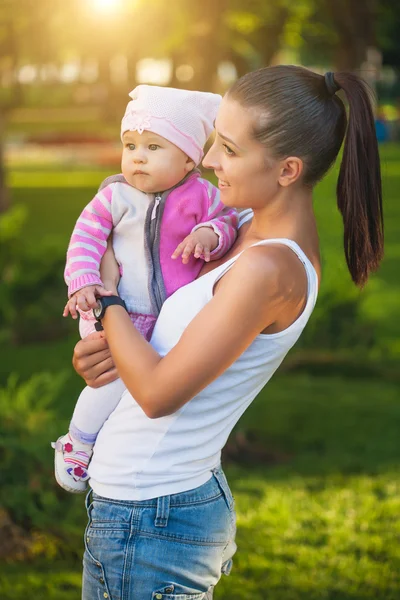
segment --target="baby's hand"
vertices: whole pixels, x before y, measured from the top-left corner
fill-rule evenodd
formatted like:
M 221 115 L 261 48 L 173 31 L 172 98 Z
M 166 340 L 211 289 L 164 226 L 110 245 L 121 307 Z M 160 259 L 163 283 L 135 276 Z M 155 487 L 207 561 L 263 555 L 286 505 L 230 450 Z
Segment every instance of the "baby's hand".
M 77 319 L 78 315 L 77 308 L 85 312 L 97 306 L 97 296 L 108 296 L 113 295 L 113 291 L 109 291 L 99 285 L 90 285 L 79 290 L 71 296 L 64 308 L 63 315 L 66 318 L 70 313 L 73 319 Z
M 170 258 L 175 259 L 182 255 L 182 261 L 184 264 L 188 263 L 190 255 L 193 254 L 195 258 L 203 257 L 206 262 L 210 262 L 210 254 L 218 245 L 219 241 L 219 237 L 210 226 L 204 226 L 189 234 L 177 247 Z

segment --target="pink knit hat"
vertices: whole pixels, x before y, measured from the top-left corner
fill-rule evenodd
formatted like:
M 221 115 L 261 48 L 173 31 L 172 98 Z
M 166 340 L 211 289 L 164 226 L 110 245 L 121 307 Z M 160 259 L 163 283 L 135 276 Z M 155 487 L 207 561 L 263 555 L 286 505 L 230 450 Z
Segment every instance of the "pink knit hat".
M 174 144 L 184 152 L 198 165 L 203 157 L 203 148 L 214 127 L 214 122 L 221 100 L 221 96 L 216 94 L 163 87 L 144 85 L 138 85 L 129 95 L 132 99 L 128 104 L 121 125 L 121 136 L 127 131 L 137 131 L 141 134 L 145 130 L 158 134 Z

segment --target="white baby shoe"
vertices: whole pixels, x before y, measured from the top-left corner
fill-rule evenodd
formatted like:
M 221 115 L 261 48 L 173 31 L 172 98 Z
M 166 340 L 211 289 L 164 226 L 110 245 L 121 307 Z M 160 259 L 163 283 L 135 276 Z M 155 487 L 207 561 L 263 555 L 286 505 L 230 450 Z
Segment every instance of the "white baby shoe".
M 67 491 L 73 493 L 83 493 L 87 490 L 89 476 L 87 470 L 93 451 L 93 445 L 80 442 L 74 438 L 69 433 L 60 437 L 56 442 L 52 442 L 52 446 L 55 450 L 55 476 L 58 484 Z

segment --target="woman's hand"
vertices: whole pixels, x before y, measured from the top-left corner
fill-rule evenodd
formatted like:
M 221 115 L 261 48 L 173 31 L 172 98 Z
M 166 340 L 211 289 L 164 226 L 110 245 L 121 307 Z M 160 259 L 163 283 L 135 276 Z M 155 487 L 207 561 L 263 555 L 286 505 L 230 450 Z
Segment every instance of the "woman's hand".
M 97 388 L 112 382 L 118 378 L 118 373 L 112 358 L 105 335 L 104 331 L 100 331 L 91 334 L 77 343 L 74 350 L 72 363 L 76 371 L 85 381 L 89 387 Z
M 120 273 L 119 266 L 116 260 L 112 244 L 112 236 L 109 236 L 107 243 L 107 249 L 101 261 L 100 266 L 100 276 L 102 281 L 104 285 L 107 290 L 111 290 L 114 295 L 118 295 L 117 293 L 117 289 L 120 277 Z

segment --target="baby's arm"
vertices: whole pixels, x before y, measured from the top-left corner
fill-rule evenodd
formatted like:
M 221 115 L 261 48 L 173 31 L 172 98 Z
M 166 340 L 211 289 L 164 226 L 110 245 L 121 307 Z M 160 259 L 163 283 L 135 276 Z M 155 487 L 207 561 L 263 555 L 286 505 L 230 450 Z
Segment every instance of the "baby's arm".
M 84 209 L 77 222 L 73 231 L 67 253 L 67 260 L 64 274 L 68 289 L 69 299 L 85 287 L 85 292 L 80 293 L 81 299 L 77 306 L 83 310 L 89 310 L 93 302 L 94 294 L 106 295 L 100 273 L 100 263 L 107 247 L 107 240 L 112 230 L 113 225 L 111 211 L 112 187 L 111 185 L 98 192 L 94 198 Z M 76 303 L 72 302 L 76 311 Z
M 238 224 L 238 214 L 236 209 L 225 206 L 219 199 L 220 193 L 218 189 L 209 182 L 203 179 L 198 179 L 199 183 L 202 187 L 202 198 L 198 201 L 202 203 L 202 210 L 199 216 L 199 221 L 190 234 L 181 242 L 173 253 L 172 258 L 176 258 L 181 255 L 184 263 L 188 262 L 189 256 L 193 253 L 196 258 L 202 258 L 208 262 L 210 260 L 216 260 L 224 256 L 236 240 Z

